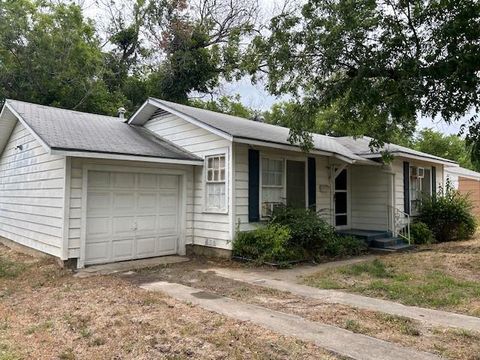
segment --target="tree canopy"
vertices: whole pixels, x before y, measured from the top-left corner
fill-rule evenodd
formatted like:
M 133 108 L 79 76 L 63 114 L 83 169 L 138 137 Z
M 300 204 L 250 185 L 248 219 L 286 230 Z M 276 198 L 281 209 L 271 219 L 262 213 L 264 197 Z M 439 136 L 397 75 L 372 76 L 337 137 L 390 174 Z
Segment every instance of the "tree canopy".
M 448 122 L 457 120 L 473 108 L 479 110 L 480 58 L 480 2 L 475 0 L 309 0 L 297 11 L 287 10 L 272 19 L 269 26 L 269 35 L 256 37 L 252 44 L 250 61 L 252 74 L 267 74 L 268 89 L 273 95 L 290 94 L 303 104 L 303 110 L 292 123 L 294 132 L 301 136 L 306 130 L 314 128 L 316 111 L 310 109 L 328 109 L 336 105 L 337 120 L 349 128 L 363 128 L 367 123 L 379 142 L 388 141 L 397 131 L 411 133 L 415 127 L 419 115 L 434 118 L 438 116 Z

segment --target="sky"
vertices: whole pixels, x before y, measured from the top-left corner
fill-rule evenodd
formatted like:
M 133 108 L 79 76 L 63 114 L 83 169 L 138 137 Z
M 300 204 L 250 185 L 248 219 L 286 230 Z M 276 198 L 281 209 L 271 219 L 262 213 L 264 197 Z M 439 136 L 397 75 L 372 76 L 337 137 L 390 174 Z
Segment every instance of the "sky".
M 281 98 L 277 98 L 269 94 L 263 87 L 261 83 L 256 84 L 252 84 L 249 78 L 245 78 L 239 81 L 231 83 L 226 83 L 222 84 L 219 90 L 219 95 L 240 95 L 242 103 L 247 106 L 259 110 L 268 110 L 276 102 L 288 99 L 288 97 Z M 444 120 L 421 117 L 419 115 L 417 130 L 424 128 L 432 128 L 445 134 L 458 134 L 460 130 L 460 126 L 469 118 L 474 114 L 467 115 L 463 120 L 450 124 L 445 123 Z M 99 7 L 96 4 L 97 1 L 110 1 L 108 0 L 73 0 L 84 7 L 84 14 L 98 23 L 102 21 L 102 15 L 99 11 Z M 273 14 L 281 0 L 258 0 L 262 10 L 262 16 L 268 18 L 269 14 Z M 296 4 L 299 1 L 295 0 Z

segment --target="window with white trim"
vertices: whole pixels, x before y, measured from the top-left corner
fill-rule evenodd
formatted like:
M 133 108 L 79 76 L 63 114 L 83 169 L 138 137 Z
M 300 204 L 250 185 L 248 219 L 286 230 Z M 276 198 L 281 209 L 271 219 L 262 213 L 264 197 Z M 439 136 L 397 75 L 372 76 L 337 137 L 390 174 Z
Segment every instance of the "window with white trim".
M 410 209 L 412 215 L 418 215 L 421 203 L 424 196 L 430 196 L 432 189 L 431 168 L 424 167 L 410 166 Z
M 284 160 L 280 159 L 262 158 L 262 172 L 261 176 L 262 184 L 261 183 L 262 191 L 261 205 L 262 211 L 262 217 L 268 217 L 275 206 L 285 203 L 284 176 Z
M 226 181 L 226 155 L 215 155 L 213 156 L 207 156 L 205 159 L 206 166 L 205 170 L 206 182 L 206 211 L 219 211 L 223 212 L 227 210 Z

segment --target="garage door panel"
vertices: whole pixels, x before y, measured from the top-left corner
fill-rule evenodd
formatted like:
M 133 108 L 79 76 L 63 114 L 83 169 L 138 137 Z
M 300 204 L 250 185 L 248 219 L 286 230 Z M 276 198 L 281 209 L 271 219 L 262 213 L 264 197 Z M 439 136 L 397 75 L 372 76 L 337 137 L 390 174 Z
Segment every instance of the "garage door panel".
M 135 230 L 135 219 L 130 216 L 116 216 L 112 218 L 112 236 L 116 238 L 117 237 L 126 237 L 124 236 L 134 237 L 135 233 L 134 228 Z
M 88 238 L 103 238 L 111 236 L 111 218 L 107 217 L 91 217 L 88 221 L 86 227 L 86 234 Z
M 160 193 L 159 196 L 159 208 L 160 214 L 168 214 L 175 213 L 177 212 L 178 194 L 176 193 Z
M 109 192 L 105 192 L 89 191 L 87 197 L 87 210 L 90 215 L 95 215 L 95 213 L 102 214 L 111 207 L 111 195 Z
M 138 236 L 140 237 L 137 237 L 137 257 L 145 257 L 154 256 L 157 254 L 156 247 L 157 239 L 159 239 L 155 236 L 151 236 L 145 237 Z
M 108 261 L 110 257 L 109 255 L 110 243 L 104 241 L 97 243 L 87 243 L 85 250 L 85 256 L 87 260 L 85 261 L 87 264 L 91 263 L 104 262 Z
M 160 175 L 159 178 L 159 188 L 162 189 L 177 189 L 178 187 L 178 176 L 172 175 Z
M 111 180 L 112 178 L 111 185 L 116 189 L 126 188 L 129 189 L 134 189 L 135 185 L 135 180 L 136 174 L 132 173 L 111 173 Z
M 158 175 L 152 174 L 139 174 L 138 177 L 138 185 L 139 189 L 157 189 L 158 187 Z
M 137 207 L 138 211 L 143 212 L 156 212 L 158 202 L 157 193 L 158 192 L 143 192 L 138 194 L 137 199 Z
M 125 260 L 134 258 L 134 243 L 133 238 L 129 238 L 131 239 L 117 240 L 113 241 L 112 244 L 112 254 L 113 260 Z
M 101 263 L 172 254 L 176 253 L 179 233 L 178 219 L 179 199 L 179 177 L 175 175 L 141 174 L 130 173 L 100 172 L 89 172 L 88 193 L 86 247 L 86 264 Z
M 136 229 L 137 234 L 148 233 L 153 234 L 156 232 L 157 218 L 156 214 L 152 214 L 154 215 L 137 216 L 136 219 L 137 231 Z
M 110 185 L 110 173 L 107 172 L 91 171 L 88 174 L 88 185 L 92 187 L 109 187 Z
M 158 233 L 161 235 L 173 235 L 177 233 L 177 216 L 175 215 L 162 215 L 158 217 L 158 221 L 159 225 L 158 228 Z
M 163 255 L 171 253 L 176 251 L 177 236 L 171 236 L 169 237 L 161 237 L 159 238 L 157 244 L 158 248 L 158 255 Z

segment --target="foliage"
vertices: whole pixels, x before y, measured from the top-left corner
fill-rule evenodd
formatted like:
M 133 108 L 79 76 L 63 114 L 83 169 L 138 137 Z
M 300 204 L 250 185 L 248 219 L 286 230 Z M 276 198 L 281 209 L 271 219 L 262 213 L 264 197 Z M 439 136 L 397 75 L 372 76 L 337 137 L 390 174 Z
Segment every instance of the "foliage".
M 362 240 L 351 236 L 345 236 L 337 235 L 327 239 L 326 246 L 325 244 L 324 254 L 329 257 L 339 257 L 356 256 L 360 255 L 366 251 L 368 247 L 366 243 Z
M 480 82 L 480 27 L 470 25 L 478 23 L 480 16 L 480 2 L 473 0 L 423 0 L 419 1 L 337 0 L 330 1 L 309 0 L 297 11 L 287 7 L 283 12 L 271 19 L 268 36 L 257 36 L 252 43 L 248 61 L 252 74 L 264 73 L 268 75 L 268 90 L 275 95 L 289 94 L 298 99 L 309 109 L 310 117 L 298 116 L 291 131 L 298 136 L 314 128 L 316 112 L 310 109 L 328 109 L 337 104 L 338 120 L 346 127 L 362 127 L 367 124 L 379 143 L 391 140 L 391 134 L 397 132 L 413 132 L 418 114 L 434 118 L 438 116 L 448 122 L 456 120 L 465 115 L 473 108 L 480 109 L 478 93 Z
M 480 170 L 472 164 L 470 156 L 470 149 L 466 144 L 465 140 L 455 135 L 445 135 L 432 129 L 426 128 L 420 131 L 413 144 L 413 148 L 419 151 L 459 162 L 460 166 L 474 170 Z
M 3 278 L 14 278 L 18 276 L 24 269 L 24 268 L 23 264 L 11 261 L 9 259 L 2 257 L 0 257 L 0 279 Z
M 101 78 L 103 71 L 103 57 L 93 23 L 85 20 L 79 7 L 71 4 L 57 4 L 24 0 L 14 1 L 2 0 L 0 4 L 0 102 L 7 97 L 44 104 L 100 113 L 115 113 L 124 100 L 121 94 L 109 92 Z
M 472 211 L 472 205 L 467 195 L 462 195 L 452 187 L 451 183 L 447 182 L 445 189 L 440 189 L 438 193 L 423 198 L 420 208 L 419 220 L 427 225 L 429 229 L 433 232 L 435 239 L 440 242 L 462 240 L 470 238 L 475 233 L 476 227 L 476 221 Z
M 267 224 L 269 225 L 259 227 L 253 231 L 238 232 L 235 240 L 233 243 L 233 252 L 234 256 L 238 256 L 255 260 L 258 264 L 267 263 L 279 263 L 302 259 L 302 255 L 300 250 L 295 248 L 290 245 L 291 235 L 288 227 L 274 224 Z
M 410 227 L 410 233 L 411 239 L 414 244 L 431 244 L 435 242 L 435 238 L 432 231 L 429 228 L 425 223 L 418 221 L 413 223 L 412 223 Z
M 305 249 L 309 254 L 313 255 L 323 253 L 326 244 L 328 240 L 337 236 L 335 229 L 324 220 L 314 211 L 310 209 L 300 208 L 293 208 L 284 206 L 275 208 L 271 219 L 271 223 L 289 227 L 291 236 L 290 242 Z
M 204 101 L 197 99 L 189 101 L 189 105 L 200 108 L 213 111 L 235 116 L 242 117 L 248 119 L 252 119 L 256 115 L 254 111 L 244 105 L 240 102 L 240 98 L 237 94 L 237 96 L 222 96 L 215 100 Z

